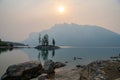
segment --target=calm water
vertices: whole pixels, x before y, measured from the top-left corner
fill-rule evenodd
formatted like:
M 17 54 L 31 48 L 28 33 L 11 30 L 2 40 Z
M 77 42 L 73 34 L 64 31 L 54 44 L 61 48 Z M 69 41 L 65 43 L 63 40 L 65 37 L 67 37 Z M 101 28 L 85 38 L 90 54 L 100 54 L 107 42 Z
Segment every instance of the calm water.
M 109 59 L 109 57 L 117 55 L 120 53 L 120 48 L 73 48 L 64 47 L 64 48 L 53 51 L 42 51 L 31 48 L 27 48 L 17 49 L 10 50 L 0 49 L 0 77 L 4 74 L 6 70 L 9 65 L 17 64 L 19 63 L 28 61 L 33 60 L 37 60 L 41 61 L 42 64 L 44 64 L 44 61 L 48 59 L 52 59 L 54 61 L 64 62 L 66 61 L 68 62 L 66 68 L 71 68 L 76 66 L 74 65 L 81 64 L 87 64 L 93 61 L 98 60 Z M 74 57 L 79 57 L 84 59 L 81 60 L 74 60 Z

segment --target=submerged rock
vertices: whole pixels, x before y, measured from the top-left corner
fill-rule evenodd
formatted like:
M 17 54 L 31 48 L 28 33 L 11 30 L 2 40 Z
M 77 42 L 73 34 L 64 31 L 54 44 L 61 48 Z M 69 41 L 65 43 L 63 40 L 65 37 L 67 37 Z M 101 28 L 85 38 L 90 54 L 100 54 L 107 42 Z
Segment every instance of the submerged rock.
M 32 78 L 36 77 L 42 73 L 42 66 L 40 62 L 36 61 L 28 61 L 30 62 L 26 62 L 22 63 L 9 66 L 7 70 L 6 69 L 6 73 L 1 77 L 1 80 L 28 80 Z
M 74 57 L 73 60 L 82 60 L 82 58 L 80 57 Z
M 68 61 L 65 61 L 65 63 L 68 63 Z

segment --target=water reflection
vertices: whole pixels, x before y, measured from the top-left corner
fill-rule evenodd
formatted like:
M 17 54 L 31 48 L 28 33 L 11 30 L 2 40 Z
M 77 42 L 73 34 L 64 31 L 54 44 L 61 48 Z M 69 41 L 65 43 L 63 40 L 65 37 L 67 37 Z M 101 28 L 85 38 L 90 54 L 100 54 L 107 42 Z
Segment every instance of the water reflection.
M 11 65 L 17 64 L 25 62 L 30 61 L 29 56 L 22 51 L 20 50 L 22 49 L 14 48 L 12 49 L 8 48 L 10 49 L 6 48 L 0 48 L 0 77 L 5 73 L 7 68 Z
M 55 55 L 55 50 L 53 50 L 52 53 L 52 59 Z
M 0 48 L 0 54 L 4 52 L 11 51 L 14 49 L 12 48 Z
M 49 59 L 49 53 L 51 50 L 50 51 L 48 50 L 38 50 L 38 59 L 41 63 L 41 58 L 40 60 L 41 56 L 44 62 Z M 52 74 L 48 74 L 47 77 L 49 80 L 55 80 L 55 73 L 50 73 Z M 55 49 L 52 50 L 52 55 L 51 57 L 52 59 L 55 55 Z
M 50 59 L 54 61 L 55 62 L 63 62 L 67 61 L 68 62 L 67 65 L 66 69 L 76 67 L 74 66 L 79 64 L 81 65 L 85 65 L 93 61 L 100 60 L 110 59 L 109 58 L 109 57 L 118 55 L 119 51 L 120 53 L 120 48 L 62 48 L 58 50 L 54 49 L 56 50 L 39 50 L 32 48 L 16 48 L 12 49 L 0 49 L 0 78 L 2 74 L 3 76 L 3 72 L 4 74 L 6 70 L 9 65 L 21 63 L 32 60 L 37 60 L 41 61 L 42 64 L 44 64 L 44 61 Z M 74 61 L 73 58 L 75 57 L 79 57 L 83 58 L 82 60 L 78 60 Z M 52 76 L 54 80 L 54 75 Z
M 55 49 L 48 51 L 50 50 L 39 50 L 38 48 L 38 60 L 41 61 L 40 58 L 41 58 L 41 56 L 44 61 L 48 60 L 49 56 L 49 52 L 52 51 L 52 56 L 51 57 L 52 59 L 55 55 Z

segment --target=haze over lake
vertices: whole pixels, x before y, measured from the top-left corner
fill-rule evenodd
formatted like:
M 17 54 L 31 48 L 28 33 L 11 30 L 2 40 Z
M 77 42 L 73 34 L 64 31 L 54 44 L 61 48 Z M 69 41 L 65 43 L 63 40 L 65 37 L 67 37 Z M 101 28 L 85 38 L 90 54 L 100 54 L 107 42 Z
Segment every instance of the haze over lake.
M 120 58 L 120 0 L 0 0 L 0 79 L 2 78 L 1 77 L 5 72 L 9 66 L 29 61 L 35 61 L 33 60 L 39 61 L 43 65 L 45 61 L 53 60 L 55 62 L 61 62 L 66 64 L 67 66 L 59 69 L 61 69 L 65 70 L 69 69 L 74 70 L 78 67 L 83 67 L 83 71 L 85 67 L 87 70 L 89 75 L 89 66 L 91 69 L 95 67 L 91 66 L 86 64 L 88 64 L 100 61 L 101 62 L 102 60 L 106 60 L 106 62 L 110 60 L 112 65 L 113 65 L 114 60 L 111 59 L 113 59 Z M 116 70 L 113 70 L 114 72 L 119 69 L 118 66 L 117 62 L 115 62 L 116 64 L 114 67 L 116 67 Z M 101 71 L 97 68 L 93 71 L 97 71 L 94 73 L 96 74 Z M 27 76 L 22 76 L 22 78 L 26 77 L 27 78 L 31 78 L 32 76 L 28 74 Z M 55 69 L 55 65 L 51 65 L 53 66 L 51 67 Z M 118 73 L 116 76 L 113 78 L 118 78 Z M 99 63 L 96 65 L 98 63 L 95 63 L 96 66 L 99 66 Z M 44 72 L 45 69 L 41 69 L 42 72 Z M 82 78 L 81 74 L 79 74 L 80 76 L 78 77 Z M 106 66 L 101 65 L 106 69 Z M 40 73 L 41 74 L 39 70 L 36 74 Z M 103 62 L 103 64 L 110 65 Z M 112 66 L 111 69 L 108 70 L 110 70 L 114 69 Z M 35 73 L 31 75 L 36 76 Z M 115 61 L 119 61 L 119 59 L 115 60 Z M 100 72 L 105 72 L 104 70 Z M 110 79 L 112 79 L 110 74 Z M 13 71 L 16 69 L 12 69 Z M 95 77 L 93 74 L 93 78 Z M 105 78 L 104 76 L 101 77 Z M 64 79 L 59 79 L 62 80 Z

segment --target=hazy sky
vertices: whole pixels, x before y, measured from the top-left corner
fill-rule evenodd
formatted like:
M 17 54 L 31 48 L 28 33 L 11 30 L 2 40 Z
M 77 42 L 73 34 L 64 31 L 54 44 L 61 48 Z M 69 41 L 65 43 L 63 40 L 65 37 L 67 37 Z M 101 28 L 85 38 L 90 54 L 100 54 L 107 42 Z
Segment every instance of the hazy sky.
M 33 32 L 38 32 L 51 27 L 55 24 L 64 23 L 64 22 L 69 23 L 75 23 L 83 25 L 85 24 L 89 25 L 98 25 L 116 32 L 119 33 L 120 33 L 120 0 L 0 0 L 0 38 L 4 39 L 2 40 L 17 41 L 21 41 L 27 38 L 30 33 Z M 65 12 L 61 14 L 61 13 L 58 12 L 58 7 L 60 6 L 64 6 L 65 10 Z

